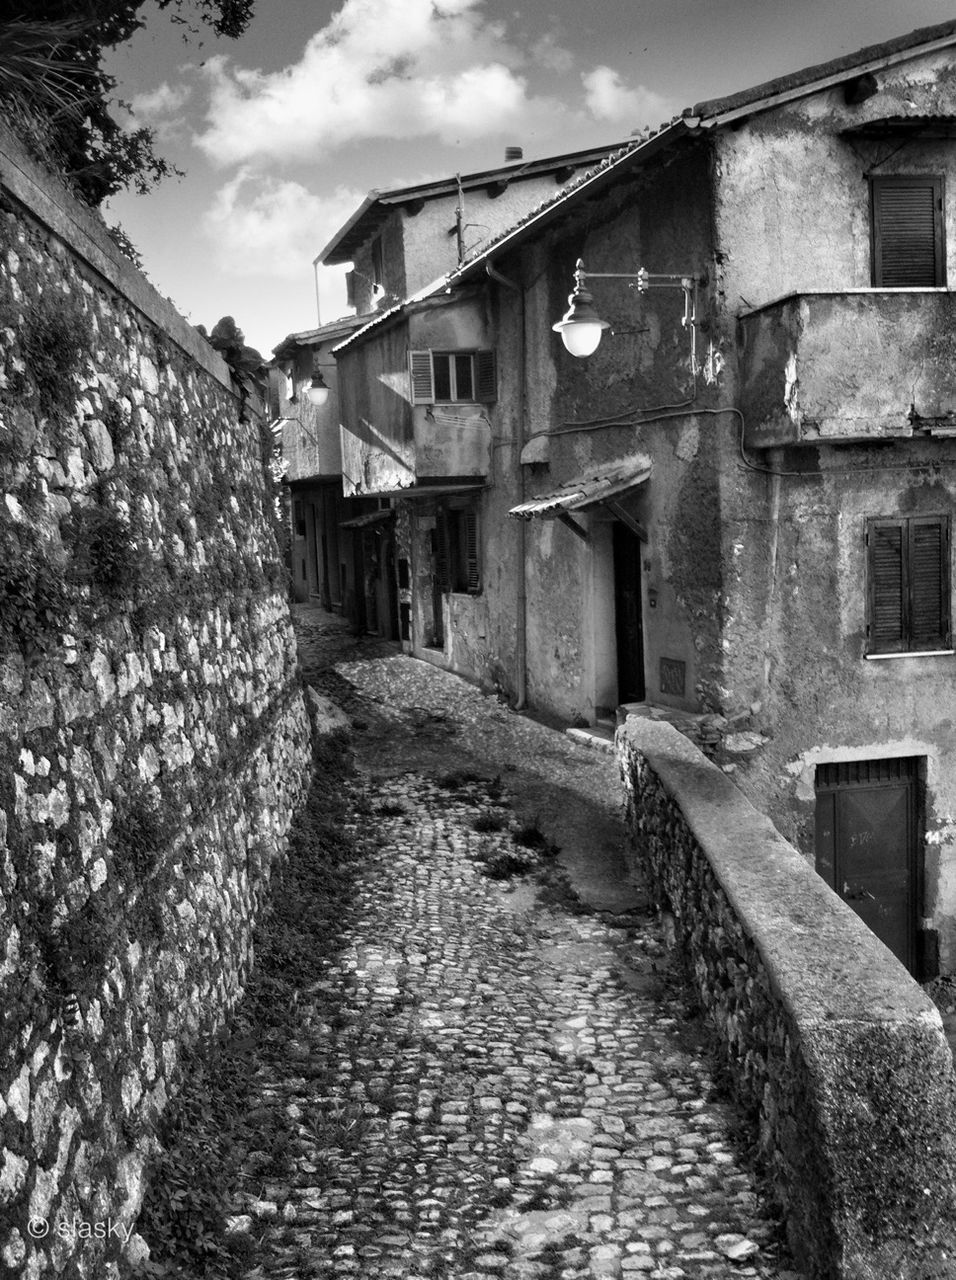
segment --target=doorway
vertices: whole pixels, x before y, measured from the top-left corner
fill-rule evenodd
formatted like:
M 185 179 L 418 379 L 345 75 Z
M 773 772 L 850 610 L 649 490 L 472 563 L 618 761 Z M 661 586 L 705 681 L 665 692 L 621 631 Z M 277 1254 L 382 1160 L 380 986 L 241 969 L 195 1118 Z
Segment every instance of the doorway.
M 908 757 L 818 765 L 816 773 L 816 866 L 819 873 L 899 959 L 917 977 L 917 918 L 919 899 L 920 757 Z
M 621 522 L 615 521 L 613 528 L 613 547 L 615 626 L 617 653 L 618 703 L 643 701 L 645 697 L 644 650 L 643 635 L 641 579 L 641 542 L 635 533 Z

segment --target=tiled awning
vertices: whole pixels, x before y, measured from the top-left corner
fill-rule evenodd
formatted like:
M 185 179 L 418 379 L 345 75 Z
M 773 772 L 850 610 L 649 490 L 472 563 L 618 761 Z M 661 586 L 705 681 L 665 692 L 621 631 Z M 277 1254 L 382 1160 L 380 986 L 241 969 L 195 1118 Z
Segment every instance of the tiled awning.
M 509 513 L 512 517 L 526 519 L 559 517 L 564 513 L 588 508 L 621 496 L 649 479 L 652 468 L 651 460 L 645 455 L 634 455 L 628 458 L 596 466 L 589 472 L 573 479 L 547 493 L 535 496 L 511 509 Z

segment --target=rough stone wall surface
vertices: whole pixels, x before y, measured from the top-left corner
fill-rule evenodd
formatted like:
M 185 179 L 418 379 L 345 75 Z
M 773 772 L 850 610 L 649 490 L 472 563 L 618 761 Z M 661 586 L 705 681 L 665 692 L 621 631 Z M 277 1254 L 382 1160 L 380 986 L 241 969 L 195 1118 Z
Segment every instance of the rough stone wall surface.
M 871 1280 L 891 1275 L 902 1280 L 950 1275 L 953 1262 L 954 1085 L 952 1059 L 938 1019 L 915 983 L 747 802 L 724 776 L 672 727 L 631 718 L 617 736 L 632 852 L 649 878 L 658 904 L 673 914 L 675 930 L 699 997 L 715 1028 L 719 1048 L 736 1092 L 756 1122 L 759 1154 L 784 1213 L 794 1254 L 813 1278 Z
M 90 256 L 0 192 L 0 881 L 0 1271 L 32 1279 L 49 1273 L 108 1278 L 144 1248 L 134 1232 L 154 1122 L 175 1088 L 182 1049 L 215 1033 L 241 992 L 251 961 L 252 927 L 306 779 L 309 733 L 269 503 L 260 433 L 211 359 L 205 369 L 116 288 L 123 264 L 109 283 L 90 267 Z

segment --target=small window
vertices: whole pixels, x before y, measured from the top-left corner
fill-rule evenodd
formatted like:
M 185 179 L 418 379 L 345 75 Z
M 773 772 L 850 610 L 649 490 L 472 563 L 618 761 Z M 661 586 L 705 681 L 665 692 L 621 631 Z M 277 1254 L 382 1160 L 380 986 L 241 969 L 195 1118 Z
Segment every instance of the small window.
M 496 400 L 496 379 L 495 354 L 492 350 L 456 351 L 410 351 L 409 362 L 411 379 L 412 403 L 490 403 Z
M 872 275 L 873 286 L 886 288 L 944 286 L 946 281 L 943 223 L 943 179 L 939 176 L 908 176 L 871 179 Z
M 306 524 L 304 508 L 302 501 L 296 500 L 293 505 L 295 536 L 303 539 L 306 535 Z
M 477 511 L 473 503 L 465 506 L 448 505 L 439 510 L 436 525 L 436 542 L 437 574 L 441 591 L 477 595 L 481 590 L 480 553 Z
M 949 648 L 951 644 L 950 611 L 950 524 L 948 516 L 922 516 L 896 519 L 872 519 L 867 522 L 868 584 L 867 653 L 915 652 Z

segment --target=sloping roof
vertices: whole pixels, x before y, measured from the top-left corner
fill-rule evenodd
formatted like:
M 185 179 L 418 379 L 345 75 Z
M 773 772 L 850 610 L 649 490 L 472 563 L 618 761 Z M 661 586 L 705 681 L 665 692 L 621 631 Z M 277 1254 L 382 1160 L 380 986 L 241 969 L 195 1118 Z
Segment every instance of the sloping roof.
M 816 92 L 825 82 L 851 79 L 876 66 L 903 60 L 933 48 L 941 48 L 956 43 L 956 19 L 949 22 L 917 30 L 894 40 L 866 47 L 854 53 L 769 81 L 727 97 L 703 101 L 653 132 L 631 142 L 605 158 L 602 163 L 526 214 L 512 226 L 477 247 L 464 264 L 448 276 L 449 286 L 479 274 L 490 259 L 560 216 L 567 204 L 576 200 L 586 189 L 589 195 L 632 165 L 643 161 L 681 138 L 718 125 L 729 115 L 754 114 L 775 104 L 781 95 L 794 98 Z
M 702 101 L 689 110 L 687 114 L 706 119 L 758 104 L 763 100 L 794 91 L 813 88 L 821 81 L 836 77 L 847 79 L 863 73 L 870 63 L 879 63 L 887 59 L 896 60 L 896 55 L 909 53 L 923 46 L 937 44 L 942 48 L 956 40 L 956 19 L 932 26 L 921 28 L 891 40 L 865 47 L 851 53 L 799 70 L 727 96 Z
M 372 189 L 358 208 L 313 260 L 329 266 L 351 261 L 355 253 L 384 223 L 395 206 L 426 201 L 457 193 L 459 177 L 453 176 L 385 191 Z M 590 167 L 602 157 L 620 146 L 619 142 L 535 160 L 521 161 L 460 176 L 461 187 L 465 190 L 497 185 L 503 186 L 553 173 L 557 181 L 565 181 L 578 169 Z
M 459 267 L 375 319 L 341 343 L 338 349 L 360 340 L 381 321 L 399 315 L 408 305 L 448 291 L 485 273 L 492 260 L 536 234 L 563 215 L 568 205 L 593 196 L 626 172 L 664 150 L 729 120 L 772 108 L 783 96 L 790 100 L 813 93 L 828 84 L 849 80 L 879 66 L 889 65 L 956 42 L 956 20 L 951 20 L 830 60 L 722 98 L 704 100 L 658 128 L 608 151 L 597 165 L 582 174 L 505 229 L 474 248 Z
M 292 355 L 297 347 L 316 346 L 324 342 L 340 340 L 364 325 L 369 321 L 370 315 L 347 315 L 313 329 L 290 333 L 272 349 L 274 358 L 280 359 Z
M 528 519 L 556 517 L 562 513 L 585 508 L 618 496 L 644 482 L 649 478 L 653 466 L 648 455 L 636 454 L 630 457 L 594 466 L 586 473 L 567 482 L 544 494 L 538 495 L 512 508 L 509 513 L 512 517 Z

